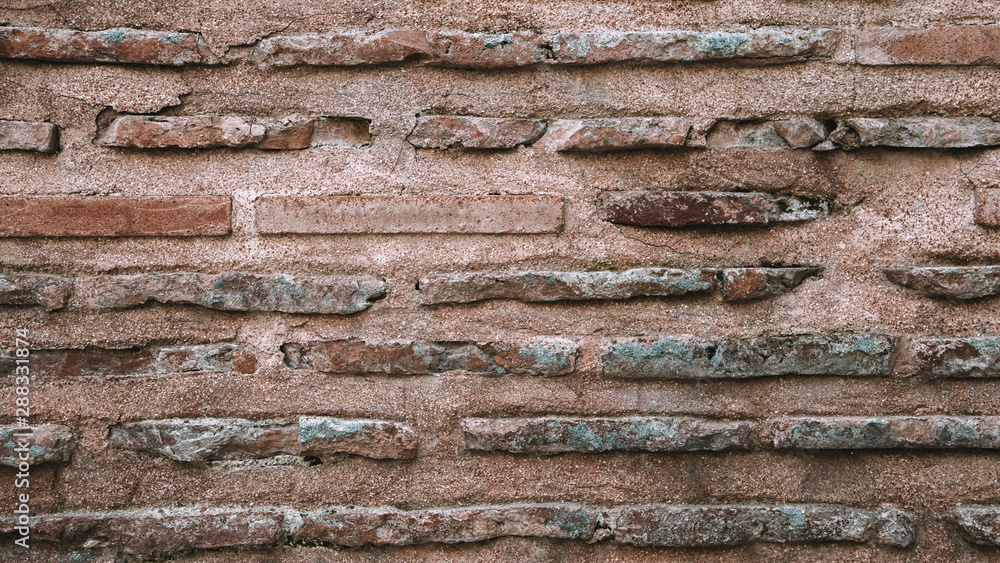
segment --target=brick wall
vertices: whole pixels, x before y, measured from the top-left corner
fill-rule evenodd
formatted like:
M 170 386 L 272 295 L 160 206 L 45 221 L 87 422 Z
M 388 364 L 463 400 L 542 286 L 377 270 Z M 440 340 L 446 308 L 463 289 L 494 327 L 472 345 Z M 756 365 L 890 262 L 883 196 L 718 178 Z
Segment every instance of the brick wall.
M 0 362 L 7 381 L 0 402 L 0 556 L 3 561 L 623 561 L 1000 561 L 1000 32 L 1000 4 L 971 1 L 624 0 L 523 2 L 287 1 L 45 3 L 16 0 L 0 4 Z M 16 545 L 18 494 L 30 493 L 30 550 Z M 18 328 L 27 332 L 31 381 L 19 384 Z M 30 398 L 28 421 L 16 419 L 16 399 Z M 30 466 L 30 488 L 16 486 L 23 462 Z

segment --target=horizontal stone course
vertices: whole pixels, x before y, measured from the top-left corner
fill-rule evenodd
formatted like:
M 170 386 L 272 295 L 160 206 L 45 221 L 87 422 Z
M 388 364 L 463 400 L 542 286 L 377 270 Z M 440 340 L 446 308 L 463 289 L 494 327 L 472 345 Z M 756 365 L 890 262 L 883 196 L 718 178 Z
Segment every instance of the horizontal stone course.
M 0 150 L 14 150 L 33 151 L 45 153 L 52 153 L 59 150 L 58 129 L 54 124 L 43 122 L 33 122 L 6 120 L 0 120 Z
M 557 120 L 550 122 L 545 134 L 537 144 L 538 147 L 557 151 L 580 152 L 600 152 L 639 149 L 658 149 L 682 147 L 686 143 L 691 127 L 687 119 L 676 117 L 622 117 L 615 118 L 572 120 Z
M 281 347 L 286 365 L 294 369 L 311 369 L 328 373 L 362 375 L 367 374 L 418 375 L 439 374 L 454 371 L 464 371 L 492 376 L 503 375 L 521 375 L 554 376 L 567 374 L 575 369 L 578 345 L 571 341 L 559 338 L 537 338 L 529 340 L 500 342 L 427 341 L 423 340 L 372 342 L 352 338 L 348 339 L 285 344 Z
M 829 213 L 829 204 L 825 201 L 794 196 L 775 196 L 763 193 L 741 192 L 679 191 L 633 191 L 621 192 L 605 191 L 599 195 L 597 207 L 601 219 L 618 224 L 651 227 L 673 227 L 739 225 L 765 225 L 777 223 L 806 221 L 825 218 Z
M 65 62 L 150 64 L 171 66 L 219 64 L 223 61 L 212 52 L 200 34 L 194 33 L 117 28 L 100 31 L 87 31 L 25 27 L 0 27 L 0 58 L 45 60 Z
M 39 306 L 49 311 L 61 309 L 66 306 L 72 292 L 73 284 L 72 278 L 40 274 L 0 274 L 0 305 L 11 306 Z
M 1000 378 L 1000 337 L 957 337 L 947 338 L 916 339 L 909 343 L 897 370 L 900 375 L 912 375 L 931 378 Z
M 264 196 L 255 201 L 257 228 L 261 234 L 539 234 L 561 232 L 563 228 L 563 197 L 556 195 L 441 196 Z
M 990 265 L 991 266 L 937 267 L 887 268 L 882 271 L 891 282 L 916 291 L 926 296 L 962 300 L 976 299 L 1000 294 L 1000 266 Z
M 1000 417 L 899 416 L 880 417 L 813 417 L 791 418 L 775 422 L 772 429 L 774 436 L 774 447 L 781 449 L 900 449 L 950 449 L 963 448 L 986 449 L 1000 449 Z
M 725 269 L 720 272 L 722 296 L 724 301 L 752 301 L 769 298 L 785 294 L 799 286 L 803 281 L 821 272 L 822 268 L 806 268 L 785 267 L 781 268 L 735 268 Z
M 203 371 L 216 371 L 252 373 L 256 370 L 256 359 L 254 355 L 245 352 L 241 346 L 228 343 L 197 345 L 165 346 L 154 345 L 130 349 L 110 349 L 90 347 L 79 349 L 31 349 L 30 366 L 33 375 L 45 377 L 119 376 L 164 374 Z M 0 352 L 0 372 L 13 373 L 17 357 L 5 350 Z
M 512 149 L 518 146 L 531 144 L 539 138 L 545 130 L 546 122 L 531 119 L 477 117 L 465 116 L 422 116 L 417 119 L 415 127 L 407 136 L 407 141 L 419 148 L 443 149 L 458 146 L 468 149 Z
M 48 463 L 64 463 L 70 461 L 76 444 L 75 438 L 70 427 L 57 424 L 41 424 L 28 426 L 4 425 L 0 427 L 0 465 L 15 467 L 26 461 L 31 466 Z M 4 373 L 14 373 L 12 368 Z
M 415 456 L 418 440 L 414 430 L 403 424 L 389 421 L 340 419 L 328 417 L 301 416 L 297 423 L 277 421 L 255 421 L 243 419 L 174 419 L 152 420 L 118 424 L 110 428 L 109 441 L 117 448 L 162 456 L 175 461 L 200 463 L 209 461 L 258 459 L 285 455 L 327 458 L 339 454 L 349 454 L 378 459 L 410 459 Z
M 0 196 L 0 237 L 117 237 L 140 236 L 224 236 L 230 233 L 231 197 L 224 196 Z

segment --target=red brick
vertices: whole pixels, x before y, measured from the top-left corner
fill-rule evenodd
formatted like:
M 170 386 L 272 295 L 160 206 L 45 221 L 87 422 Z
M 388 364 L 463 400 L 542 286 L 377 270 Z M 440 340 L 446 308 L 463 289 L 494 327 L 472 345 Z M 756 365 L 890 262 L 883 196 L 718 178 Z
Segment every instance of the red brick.
M 441 149 L 458 146 L 470 149 L 511 149 L 521 145 L 531 144 L 541 136 L 545 129 L 545 123 L 537 120 L 508 118 L 495 118 L 460 116 L 426 116 L 418 118 L 415 128 L 407 137 L 407 141 L 419 148 L 434 148 Z
M 982 25 L 952 26 L 924 28 L 874 28 L 861 30 L 856 33 L 855 44 L 857 62 L 864 65 L 1000 65 L 1000 26 Z
M 46 153 L 52 153 L 58 151 L 59 147 L 58 140 L 58 130 L 56 126 L 50 123 L 0 120 L 0 150 L 17 150 L 34 151 Z
M 974 216 L 976 223 L 986 226 L 995 227 L 1000 226 L 1000 188 L 977 188 L 974 193 L 974 206 L 975 204 Z
M 132 349 L 111 349 L 92 347 L 80 349 L 40 349 L 31 351 L 31 370 L 34 375 L 45 377 L 76 377 L 85 376 L 98 377 L 164 374 L 203 371 L 220 371 L 225 372 L 238 371 L 236 364 L 238 359 L 243 358 L 243 368 L 255 364 L 252 354 L 248 354 L 238 345 L 227 343 L 180 346 L 165 346 L 153 345 Z M 0 350 L 0 372 L 12 373 L 16 364 L 16 356 Z
M 543 45 L 545 39 L 536 33 L 520 31 L 511 33 L 493 34 L 469 33 L 462 32 L 429 34 L 430 52 L 428 63 L 436 65 L 462 68 L 489 69 L 527 66 L 546 62 L 547 52 Z
M 257 57 L 266 63 L 277 66 L 311 65 L 324 66 L 340 66 L 373 65 L 399 62 L 412 58 L 426 56 L 431 48 L 425 31 L 398 30 L 369 34 L 352 33 L 308 34 L 270 37 L 260 41 L 257 46 Z
M 0 58 L 35 59 L 69 62 L 96 62 L 129 63 L 179 66 L 195 64 L 206 65 L 218 64 L 223 62 L 213 54 L 199 34 L 193 33 L 158 31 L 118 28 L 101 31 L 85 31 L 20 27 L 0 27 Z
M 560 151 L 598 152 L 619 150 L 653 148 L 676 148 L 684 145 L 691 126 L 685 119 L 674 117 L 627 117 L 619 118 L 577 120 L 559 120 L 552 123 L 538 145 Z
M 726 269 L 722 271 L 722 295 L 724 301 L 752 301 L 782 295 L 794 289 L 806 279 L 820 272 L 821 268 L 791 268 L 740 268 Z
M 474 233 L 507 234 L 559 233 L 563 226 L 562 196 L 553 195 L 503 195 L 499 196 L 387 196 L 261 197 L 256 202 L 257 228 L 262 234 L 433 233 Z
M 230 233 L 230 198 L 219 196 L 187 196 L 153 197 L 0 196 L 0 237 L 33 237 L 37 236 L 62 237 L 126 236 L 222 236 Z

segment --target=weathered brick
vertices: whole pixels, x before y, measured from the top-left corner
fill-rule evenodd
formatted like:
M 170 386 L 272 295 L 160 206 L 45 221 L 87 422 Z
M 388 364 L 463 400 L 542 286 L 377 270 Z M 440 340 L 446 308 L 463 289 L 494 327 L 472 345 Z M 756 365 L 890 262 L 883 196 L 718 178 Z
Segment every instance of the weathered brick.
M 543 44 L 547 41 L 540 34 L 524 31 L 493 34 L 458 32 L 442 32 L 427 34 L 430 45 L 428 64 L 443 66 L 478 69 L 491 69 L 527 66 L 545 62 L 547 58 L 547 51 Z
M 256 509 L 234 508 L 185 507 L 181 508 L 164 508 L 103 512 L 83 512 L 44 514 L 32 518 L 32 533 L 59 542 L 63 545 L 111 545 L 128 554 L 151 556 L 164 555 L 186 551 L 241 547 L 259 547 L 277 544 L 284 536 L 285 515 L 283 510 L 272 508 Z M 9 523 L 6 527 L 13 531 Z
M 912 516 L 895 508 L 873 511 L 826 504 L 768 506 L 740 505 L 696 506 L 684 505 L 657 505 L 619 508 L 611 511 L 610 517 L 612 532 L 617 543 L 648 547 L 727 547 L 744 545 L 755 542 L 839 542 L 872 543 L 897 547 L 907 547 L 913 543 L 915 535 Z
M 574 120 L 559 120 L 552 122 L 538 146 L 560 151 L 600 152 L 620 150 L 658 148 L 672 148 L 684 146 L 691 126 L 687 120 L 675 117 L 624 117 L 620 118 Z
M 985 226 L 996 227 L 1000 226 L 1000 189 L 994 188 L 977 188 L 974 192 L 974 206 L 975 204 L 974 218 L 977 223 Z
M 557 195 L 502 195 L 498 196 L 375 196 L 263 197 L 256 201 L 257 229 L 264 234 L 338 234 L 359 233 L 382 234 L 415 233 L 445 233 L 528 234 L 561 232 L 563 225 L 563 198 Z
M 775 130 L 788 144 L 790 148 L 810 148 L 817 145 L 825 140 L 828 135 L 825 125 L 821 122 L 812 118 L 793 118 L 773 122 Z
M 763 28 L 747 32 L 699 31 L 634 32 L 558 33 L 552 38 L 552 51 L 555 63 L 588 64 L 631 61 L 675 62 L 732 59 L 756 59 L 806 57 L 828 57 L 836 47 L 840 32 L 827 29 Z
M 73 283 L 71 278 L 59 276 L 36 274 L 0 274 L 0 305 L 29 306 L 40 306 L 49 311 L 61 309 L 65 307 L 72 292 Z
M 293 534 L 297 540 L 349 547 L 366 545 L 393 546 L 434 543 L 464 543 L 479 542 L 500 537 L 533 537 L 563 539 L 588 540 L 593 537 L 600 514 L 598 510 L 576 504 L 526 504 L 403 511 L 392 508 L 355 508 L 305 513 L 301 527 Z
M 820 272 L 821 268 L 804 268 L 788 267 L 786 268 L 739 268 L 725 269 L 721 271 L 722 283 L 722 296 L 724 301 L 748 301 L 768 298 L 784 294 L 794 289 L 806 279 Z
M 528 341 L 483 343 L 452 341 L 393 341 L 372 343 L 353 338 L 338 340 L 303 343 L 286 343 L 281 347 L 286 365 L 294 369 L 312 369 L 323 372 L 360 375 L 366 374 L 413 375 L 436 374 L 459 370 L 488 375 L 504 375 L 508 374 L 550 376 L 563 375 L 574 371 L 578 347 L 575 342 L 559 338 L 541 338 Z
M 639 451 L 660 452 L 746 450 L 754 447 L 756 434 L 752 422 L 732 422 L 685 418 L 649 417 L 601 418 L 463 419 L 461 423 L 467 449 L 519 453 L 554 454 L 572 452 Z
M 239 345 L 225 343 L 216 344 L 181 346 L 149 346 L 132 349 L 111 349 L 95 348 L 51 350 L 32 350 L 30 364 L 33 375 L 58 377 L 143 375 L 203 371 L 237 371 L 253 373 L 256 367 L 256 360 L 253 354 L 246 354 Z M 5 351 L 0 351 L 0 371 L 13 372 L 17 357 Z
M 840 121 L 836 129 L 831 133 L 830 138 L 834 146 L 847 150 L 865 147 L 936 148 L 940 149 L 955 148 L 986 147 L 1000 145 L 1000 124 L 987 117 L 908 117 L 904 118 L 857 118 Z
M 520 145 L 531 144 L 541 136 L 545 129 L 545 122 L 529 119 L 458 116 L 423 116 L 418 118 L 415 128 L 407 137 L 407 141 L 419 148 L 443 149 L 458 146 L 469 149 L 512 149 Z
M 955 523 L 962 535 L 971 542 L 981 545 L 1000 547 L 1000 506 L 959 506 L 950 514 L 950 520 Z
M 174 419 L 150 420 L 119 424 L 111 427 L 108 440 L 117 448 L 163 456 L 174 461 L 199 463 L 216 460 L 238 460 L 266 458 L 281 455 L 308 456 L 326 458 L 342 453 L 378 459 L 412 459 L 415 455 L 418 441 L 415 432 L 407 426 L 396 422 L 373 420 L 358 420 L 303 416 L 297 422 L 257 421 L 242 419 Z
M 256 47 L 258 57 L 265 63 L 277 66 L 311 65 L 324 66 L 343 66 L 372 65 L 401 62 L 408 59 L 427 56 L 430 48 L 427 32 L 411 30 L 395 30 L 371 34 L 349 33 L 308 34 L 270 37 L 261 40 Z
M 78 287 L 88 286 L 87 290 L 93 307 L 116 309 L 136 307 L 151 302 L 195 305 L 212 309 L 231 311 L 271 311 L 289 313 L 350 314 L 365 310 L 386 294 L 385 283 L 372 276 L 304 276 L 239 273 L 211 274 L 189 273 L 164 273 L 114 276 L 101 276 L 78 279 Z
M 678 295 L 709 292 L 717 287 L 716 269 L 685 270 L 661 268 L 640 268 L 618 272 L 608 271 L 559 272 L 533 271 L 493 273 L 479 272 L 436 275 L 420 280 L 419 288 L 424 304 L 464 303 L 493 299 L 512 299 L 528 302 L 578 300 L 620 300 L 641 297 Z
M 952 338 L 919 339 L 912 342 L 901 359 L 901 365 L 897 367 L 897 373 L 904 375 L 913 375 L 932 378 L 1000 378 L 1000 337 L 958 337 Z
M 102 196 L 0 196 L 0 237 L 32 237 L 39 236 L 62 237 L 121 236 L 223 236 L 230 233 L 230 197 L 202 196 L 140 197 L 124 196 L 106 197 Z
M 863 29 L 856 32 L 854 46 L 858 63 L 865 65 L 1000 65 L 1000 26 L 980 25 L 953 26 L 921 28 L 884 27 Z
M 879 417 L 800 417 L 773 421 L 774 447 L 781 449 L 890 449 L 901 448 L 916 449 L 955 448 L 1000 449 L 1000 417 L 899 416 Z
M 56 424 L 42 424 L 24 427 L 10 425 L 0 426 L 0 465 L 17 467 L 21 461 L 26 461 L 31 465 L 36 465 L 44 463 L 61 463 L 70 461 L 75 445 L 75 440 L 71 429 L 65 426 Z M 25 445 L 29 446 L 26 452 L 16 451 Z M 13 373 L 12 368 L 4 373 Z M 27 459 L 20 458 L 23 452 Z M 27 434 L 31 436 L 18 436 L 18 434 Z
M 795 222 L 825 218 L 829 212 L 829 204 L 823 201 L 793 196 L 774 196 L 763 193 L 729 192 L 655 191 L 631 191 L 627 192 L 605 191 L 599 195 L 597 207 L 599 216 L 604 220 L 619 224 L 654 227 L 682 227 L 704 225 L 765 225 L 778 222 Z
M 917 291 L 928 296 L 964 300 L 991 296 L 1000 293 L 1000 266 L 970 266 L 966 267 L 935 267 L 889 268 L 882 270 L 887 278 L 894 283 Z
M 195 64 L 200 65 L 213 65 L 222 63 L 219 57 L 215 56 L 199 34 L 191 33 L 118 28 L 99 31 L 85 31 L 23 27 L 0 27 L 0 58 L 33 59 L 68 62 L 96 62 L 129 63 L 178 66 Z
M 0 120 L 0 150 L 15 150 L 34 151 L 46 153 L 52 153 L 58 151 L 59 147 L 58 136 L 58 129 L 54 124 L 43 122 L 28 122 L 22 121 Z
M 707 148 L 748 148 L 760 150 L 779 150 L 791 148 L 782 136 L 778 134 L 774 123 L 769 121 L 760 122 L 756 121 L 719 121 L 708 133 L 706 143 Z
M 789 336 L 767 336 L 743 339 L 705 339 L 687 335 L 667 337 L 656 340 L 637 339 L 612 341 L 601 348 L 601 360 L 604 377 L 644 379 L 649 378 L 682 379 L 730 379 L 799 375 L 818 375 L 871 377 L 888 376 L 896 339 L 887 336 L 874 334 L 833 333 Z

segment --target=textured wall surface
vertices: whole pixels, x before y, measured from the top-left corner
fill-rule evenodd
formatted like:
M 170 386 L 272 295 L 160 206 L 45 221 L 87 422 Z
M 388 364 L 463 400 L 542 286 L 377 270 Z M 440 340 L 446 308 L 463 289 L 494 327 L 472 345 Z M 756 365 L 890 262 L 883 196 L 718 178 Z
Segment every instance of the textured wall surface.
M 354 1 L 226 0 L 180 1 L 4 0 L 0 5 L 0 362 L 7 379 L 0 405 L 0 559 L 4 561 L 600 561 L 1000 561 L 1000 125 L 1000 3 L 968 0 L 712 0 Z M 28 505 L 30 549 L 17 546 L 19 505 Z M 31 486 L 17 486 L 27 466 Z

